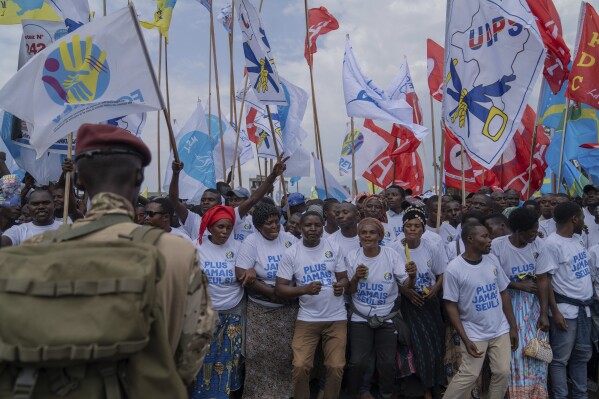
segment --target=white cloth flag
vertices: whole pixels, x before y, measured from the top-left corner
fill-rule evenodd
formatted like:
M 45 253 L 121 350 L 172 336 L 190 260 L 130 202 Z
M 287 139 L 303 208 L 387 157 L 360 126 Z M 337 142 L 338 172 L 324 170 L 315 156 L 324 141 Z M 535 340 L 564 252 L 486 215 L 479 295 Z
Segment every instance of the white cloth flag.
M 355 174 L 359 178 L 368 168 L 373 161 L 386 149 L 388 145 L 387 141 L 374 132 L 364 126 L 354 126 L 353 141 L 354 139 L 355 157 L 354 155 L 356 165 Z M 342 176 L 352 173 L 352 138 L 350 132 L 351 128 L 351 124 L 347 123 L 347 133 L 342 144 L 341 155 L 339 163 L 339 172 Z
M 34 126 L 30 141 L 39 156 L 55 142 L 85 123 L 96 123 L 125 115 L 161 109 L 163 105 L 162 97 L 155 83 L 152 66 L 147 63 L 145 44 L 140 34 L 137 19 L 132 8 L 128 7 L 84 25 L 55 42 L 39 53 L 18 71 L 0 91 L 0 107 Z
M 233 164 L 236 138 L 237 133 L 234 125 L 229 124 L 227 120 L 223 118 L 225 123 L 227 124 L 227 128 L 223 133 L 223 138 L 225 145 L 224 149 L 225 151 L 225 165 L 227 169 L 227 174 Z M 253 153 L 251 143 L 247 138 L 247 134 L 244 129 L 241 129 L 237 152 L 237 157 L 239 157 L 241 164 L 245 164 L 249 160 L 253 159 Z M 219 179 L 222 174 L 221 170 L 222 168 L 222 157 L 221 144 L 220 139 L 214 148 L 213 153 L 215 166 L 218 170 L 217 175 Z M 222 180 L 226 182 L 226 177 Z
M 370 79 L 363 74 L 358 65 L 355 59 L 349 39 L 347 39 L 343 67 L 343 84 L 347 115 L 351 117 L 356 117 L 377 120 L 387 121 L 404 125 L 412 125 L 412 107 L 403 99 L 391 100 L 387 94 Z
M 180 161 L 184 163 L 184 169 L 180 172 L 179 183 L 179 196 L 183 199 L 193 199 L 199 197 L 208 187 L 215 187 L 215 163 L 213 157 L 213 151 L 216 145 L 208 134 L 208 127 L 206 121 L 206 116 L 200 101 L 198 101 L 196 109 L 185 124 L 179 131 L 176 136 L 176 140 Z M 172 151 L 166 171 L 163 189 L 168 192 L 168 187 L 172 177 L 172 172 L 171 165 L 174 160 Z
M 418 98 L 415 91 L 406 56 L 404 56 L 404 62 L 400 65 L 400 70 L 390 85 L 386 92 L 390 99 L 395 100 L 405 100 L 413 108 L 413 115 L 422 115 L 422 111 L 419 104 Z M 404 124 L 404 126 L 412 131 L 418 140 L 423 141 L 430 131 L 427 128 L 415 122 L 422 123 L 421 117 L 417 120 L 414 116 L 411 120 L 415 123 L 410 124 Z
M 88 0 L 43 0 L 47 3 L 55 10 L 57 14 L 65 20 L 69 19 L 76 23 L 87 23 L 90 19 L 90 9 Z
M 329 171 L 325 168 L 324 169 L 326 175 L 327 191 L 325 188 L 321 162 L 312 154 L 313 163 L 315 174 L 316 189 L 318 194 L 318 199 L 335 198 L 341 202 L 348 200 L 352 197 L 350 195 L 346 190 Z M 328 196 L 326 195 L 328 191 Z
M 286 103 L 285 95 L 282 89 L 274 60 L 271 54 L 271 49 L 258 12 L 249 0 L 242 0 L 237 4 L 238 14 L 238 21 L 242 32 L 243 46 L 246 63 L 246 67 L 249 78 L 249 84 L 255 92 L 258 98 L 263 104 L 278 105 L 282 105 Z
M 534 17 L 525 1 L 471 0 L 448 0 L 448 6 L 445 51 L 444 76 L 451 76 L 445 87 L 443 98 L 443 120 L 465 147 L 472 158 L 485 167 L 490 169 L 496 164 L 506 147 L 512 140 L 525 110 L 528 98 L 545 61 L 545 49 Z
M 251 126 L 247 125 L 248 133 L 255 128 L 255 139 L 258 157 L 273 159 L 276 158 L 276 152 L 273 141 L 273 137 L 266 109 L 256 96 L 253 90 L 248 90 L 245 99 L 245 106 L 247 110 L 247 114 L 252 116 Z M 270 114 L 273 116 L 273 125 L 275 129 L 278 149 L 280 153 L 286 151 L 283 142 L 280 122 L 275 116 L 277 115 L 272 115 L 273 109 Z M 241 100 L 241 95 L 237 94 L 237 99 Z
M 294 177 L 308 177 L 312 174 L 310 173 L 311 167 L 311 162 L 310 155 L 306 149 L 301 145 L 300 145 L 287 161 L 286 166 L 285 176 Z

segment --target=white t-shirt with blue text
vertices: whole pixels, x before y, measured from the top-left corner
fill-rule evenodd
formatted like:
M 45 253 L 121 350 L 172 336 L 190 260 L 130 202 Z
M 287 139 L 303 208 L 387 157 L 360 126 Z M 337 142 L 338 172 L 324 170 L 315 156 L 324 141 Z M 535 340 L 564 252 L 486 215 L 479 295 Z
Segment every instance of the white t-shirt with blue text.
M 236 260 L 236 267 L 247 270 L 251 268 L 255 269 L 257 279 L 265 284 L 275 287 L 277 272 L 284 252 L 299 240 L 291 234 L 281 230 L 278 236 L 275 240 L 268 240 L 259 232 L 249 235 L 243 242 L 240 247 Z M 281 304 L 277 304 L 261 300 L 250 295 L 251 300 L 264 306 L 273 308 L 284 306 Z
M 321 239 L 319 244 L 313 248 L 306 247 L 301 240 L 291 247 L 284 253 L 277 275 L 277 277 L 296 282 L 297 287 L 307 285 L 314 281 L 322 282 L 322 289 L 318 295 L 303 295 L 299 297 L 300 309 L 298 313 L 298 320 L 312 322 L 347 320 L 343 296 L 334 296 L 332 284 L 337 281 L 335 273 L 346 272 L 345 260 L 341 257 L 339 247 L 331 243 L 326 239 Z
M 515 247 L 510 241 L 508 236 L 502 236 L 492 240 L 492 252 L 499 260 L 501 266 L 510 281 L 515 282 L 522 281 L 524 276 L 536 276 L 537 260 L 545 245 L 543 240 L 538 237 L 531 243 L 522 248 Z
M 345 237 L 342 233 L 340 229 L 327 238 L 330 242 L 339 246 L 341 253 L 343 257 L 347 256 L 350 252 L 354 251 L 358 248 L 360 248 L 360 243 L 358 235 L 351 237 Z
M 403 212 L 398 214 L 391 210 L 390 210 L 388 211 L 387 212 L 387 216 L 389 228 L 395 235 L 395 237 L 398 237 L 403 231 Z
M 580 235 L 575 234 L 570 238 L 554 233 L 549 236 L 545 242 L 545 246 L 539 257 L 537 264 L 537 274 L 548 273 L 552 275 L 552 287 L 555 292 L 573 299 L 586 300 L 590 299 L 593 294 L 591 275 L 591 271 L 589 265 L 589 255 L 585 247 L 582 239 Z M 578 306 L 562 303 L 556 304 L 565 319 L 576 319 L 578 316 Z M 587 316 L 590 316 L 590 309 L 586 307 Z
M 409 249 L 410 259 L 417 265 L 417 270 L 415 287 L 416 291 L 422 293 L 425 286 L 429 288 L 433 286 L 437 280 L 436 276 L 443 275 L 447 266 L 448 260 L 443 246 L 435 245 L 429 240 L 421 239 L 420 244 L 417 248 Z M 399 257 L 398 262 L 404 266 L 407 262 L 407 257 L 405 247 L 399 240 L 393 247 L 397 252 Z
M 233 308 L 239 304 L 243 297 L 244 291 L 236 277 L 235 272 L 235 263 L 240 244 L 239 242 L 234 240 L 230 237 L 227 242 L 222 245 L 216 245 L 211 242 L 209 238 L 203 238 L 202 243 L 199 247 L 200 266 L 206 275 L 209 283 L 208 290 L 210 296 L 215 310 L 227 310 Z
M 443 299 L 457 303 L 460 318 L 467 336 L 472 341 L 486 341 L 501 336 L 509 331 L 509 324 L 503 312 L 502 301 L 500 293 L 508 287 L 509 281 L 498 261 L 493 255 L 483 255 L 481 262 L 476 265 L 472 265 L 459 256 L 450 262 L 444 274 L 443 287 Z
M 363 264 L 368 267 L 368 271 L 367 278 L 359 280 L 356 292 L 352 296 L 352 302 L 356 309 L 362 314 L 366 316 L 386 316 L 391 313 L 396 300 L 399 296 L 398 283 L 403 283 L 408 277 L 405 271 L 405 266 L 397 261 L 398 255 L 396 251 L 389 247 L 380 247 L 381 251 L 376 257 L 367 257 L 362 248 L 355 249 L 348 254 L 345 258 L 349 280 L 354 277 L 358 265 Z M 367 320 L 354 313 L 350 319 L 354 322 L 363 322 Z

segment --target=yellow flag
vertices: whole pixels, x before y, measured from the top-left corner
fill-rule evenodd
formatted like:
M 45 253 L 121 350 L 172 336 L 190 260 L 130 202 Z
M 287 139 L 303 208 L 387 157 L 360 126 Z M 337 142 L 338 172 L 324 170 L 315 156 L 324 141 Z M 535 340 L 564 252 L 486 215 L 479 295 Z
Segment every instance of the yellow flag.
M 20 24 L 23 19 L 32 20 L 41 20 L 60 21 L 62 20 L 51 7 L 51 6 L 42 0 L 2 0 L 0 3 L 0 25 L 16 24 Z
M 148 29 L 158 28 L 160 32 L 165 38 L 168 43 L 168 31 L 170 26 L 173 9 L 176 3 L 176 0 L 154 0 L 157 4 L 157 9 L 154 14 L 154 21 L 150 22 L 140 21 L 141 26 Z
M 146 199 L 148 198 L 148 188 L 146 187 L 140 194 L 140 196 Z
M 316 186 L 312 186 L 311 188 L 310 199 L 318 199 L 318 194 L 316 188 Z

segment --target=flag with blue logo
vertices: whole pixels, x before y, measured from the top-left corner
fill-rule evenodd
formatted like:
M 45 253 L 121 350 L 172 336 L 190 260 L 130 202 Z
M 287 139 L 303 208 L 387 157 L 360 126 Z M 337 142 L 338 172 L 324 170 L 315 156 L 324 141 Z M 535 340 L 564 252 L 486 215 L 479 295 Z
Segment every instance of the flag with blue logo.
M 59 15 L 54 11 L 50 5 L 43 0 L 2 0 L 0 3 L 0 25 L 11 24 L 20 24 L 23 19 L 38 20 L 45 20 L 60 21 L 61 19 Z
M 347 175 L 352 173 L 353 166 L 352 159 L 352 152 L 356 152 L 353 158 L 355 159 L 355 176 L 359 177 L 365 172 L 376 158 L 387 149 L 388 143 L 386 140 L 365 126 L 359 123 L 354 127 L 353 136 L 351 133 L 351 124 L 347 123 L 347 133 L 342 144 L 341 155 L 339 162 L 339 171 L 340 175 Z
M 325 188 L 324 179 L 321 162 L 312 154 L 313 163 L 315 175 L 316 190 L 320 199 L 335 198 L 341 202 L 351 199 L 351 195 L 347 191 L 328 170 L 324 169 L 326 176 L 326 183 L 327 191 Z M 326 195 L 328 191 L 328 196 Z
M 348 37 L 346 44 L 343 66 L 343 84 L 347 115 L 351 117 L 356 117 L 391 122 L 403 125 L 412 126 L 412 108 L 405 99 L 390 99 L 388 95 L 369 78 L 364 75 L 360 69 L 353 53 L 351 44 Z
M 180 161 L 184 163 L 184 169 L 180 172 L 179 183 L 179 192 L 180 198 L 189 199 L 196 198 L 208 188 L 215 187 L 216 179 L 214 153 L 218 140 L 219 133 L 218 126 L 218 118 L 208 118 L 212 125 L 209 133 L 206 114 L 202 105 L 198 100 L 196 108 L 186 123 L 177 133 L 176 140 Z M 164 189 L 168 190 L 172 175 L 171 165 L 174 158 L 171 152 L 165 178 Z
M 285 95 L 282 89 L 269 43 L 258 12 L 249 0 L 241 0 L 238 4 L 238 21 L 241 29 L 246 66 L 250 86 L 254 90 L 257 97 L 264 105 L 284 105 L 286 102 Z
M 168 42 L 168 35 L 172 17 L 173 10 L 177 0 L 154 0 L 157 4 L 157 8 L 154 14 L 154 21 L 150 22 L 146 21 L 140 21 L 140 25 L 147 29 L 157 28 L 162 36 L 164 36 L 166 41 Z
M 232 33 L 232 28 L 233 12 L 231 3 L 229 2 L 223 7 L 222 7 L 217 15 L 217 21 L 219 21 L 223 26 L 228 33 Z
M 472 158 L 488 170 L 495 165 L 518 129 L 531 92 L 537 78 L 542 70 L 546 52 L 534 17 L 525 1 L 467 0 L 448 0 L 444 71 L 445 81 L 443 100 L 443 121 L 464 146 Z
M 163 100 L 155 81 L 153 67 L 147 63 L 145 44 L 136 27 L 137 21 L 133 8 L 126 7 L 106 17 L 99 18 L 81 27 L 51 44 L 25 64 L 0 90 L 0 107 L 32 125 L 30 143 L 40 156 L 51 146 L 84 123 L 97 123 L 122 116 L 163 109 Z

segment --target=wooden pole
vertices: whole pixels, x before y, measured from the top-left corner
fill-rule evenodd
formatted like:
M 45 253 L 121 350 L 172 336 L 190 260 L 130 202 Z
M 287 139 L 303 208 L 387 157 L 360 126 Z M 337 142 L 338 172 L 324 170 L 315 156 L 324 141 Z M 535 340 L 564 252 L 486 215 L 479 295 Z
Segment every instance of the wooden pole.
M 276 133 L 269 105 L 266 105 L 267 113 L 271 130 L 273 137 L 273 141 L 276 154 L 278 163 L 279 161 L 280 163 L 282 155 L 279 150 L 277 142 Z M 282 187 L 283 194 L 283 198 L 287 201 L 287 191 L 286 187 L 284 183 L 284 173 L 279 178 L 280 185 L 279 189 L 280 191 Z M 289 220 L 291 216 L 290 209 L 287 205 L 287 220 Z
M 211 6 L 210 11 L 210 35 L 212 47 L 212 53 L 214 65 L 214 70 L 216 90 L 218 119 L 219 134 L 221 146 L 222 169 L 223 173 L 223 181 L 226 181 L 227 176 L 225 158 L 224 142 L 223 137 L 221 109 L 219 84 L 218 69 L 217 57 L 215 41 L 214 26 L 213 9 Z
M 248 86 L 248 76 L 250 75 L 246 75 L 242 97 L 240 110 L 238 118 L 235 122 L 236 122 L 236 138 L 234 150 L 234 157 L 237 157 L 237 154 L 240 136 L 242 116 L 243 116 L 244 107 L 246 95 L 248 89 L 247 84 Z M 234 179 L 234 176 L 231 178 Z M 259 160 L 258 163 L 259 165 Z
M 501 155 L 500 160 L 500 165 L 501 163 L 500 169 L 499 184 L 502 189 L 504 189 L 503 184 L 503 169 L 504 157 L 505 156 Z
M 357 185 L 355 173 L 355 138 L 354 123 L 354 119 L 352 116 L 350 119 L 350 137 L 352 141 L 352 151 L 351 155 L 352 163 L 352 188 L 351 186 L 352 195 L 351 193 L 352 198 L 355 198 L 357 194 Z
M 461 190 L 462 202 L 462 206 L 466 206 L 466 199 L 465 178 L 464 157 L 464 148 L 462 144 L 460 144 L 460 152 L 461 172 Z
M 439 180 L 438 195 L 437 214 L 436 227 L 436 231 L 438 235 L 440 231 L 441 218 L 442 202 L 442 183 L 443 179 L 441 175 Z M 441 138 L 441 165 L 444 165 L 445 137 L 445 134 L 443 134 Z
M 65 173 L 65 187 L 64 194 L 63 217 L 63 224 L 67 224 L 69 215 L 69 204 L 70 200 L 72 172 Z M 73 133 L 71 132 L 68 136 L 67 158 L 70 159 L 72 158 L 72 151 Z
M 169 135 L 169 141 L 173 155 L 175 161 L 180 162 L 175 136 L 170 117 L 170 114 L 167 108 L 164 108 L 163 111 L 166 121 L 166 123 Z
M 157 114 L 157 161 L 158 191 L 160 196 L 162 195 L 161 172 L 161 145 L 160 132 L 161 128 L 160 117 L 160 111 Z M 158 86 L 161 87 L 162 65 L 162 34 L 159 34 L 159 51 L 158 74 Z
M 308 48 L 309 66 L 312 100 L 313 115 L 314 123 L 315 135 L 316 149 L 321 165 L 326 198 L 328 198 L 328 190 L 325 171 L 321 139 L 319 130 L 318 117 L 315 95 L 315 91 L 313 71 L 313 59 L 311 51 L 311 44 L 309 38 L 309 30 L 308 7 L 308 0 L 304 0 L 306 29 L 306 39 Z
M 557 182 L 558 190 L 561 191 L 562 179 L 563 160 L 565 143 L 566 136 L 567 130 L 567 121 L 569 117 L 570 100 L 568 97 L 566 101 L 566 106 L 564 118 L 564 122 L 562 130 L 562 137 L 560 151 L 560 157 Z
M 536 144 L 537 136 L 537 131 L 538 125 L 535 124 L 532 140 L 530 159 L 529 164 L 528 177 L 526 189 L 526 197 L 528 200 L 531 196 L 530 190 L 532 175 L 533 164 L 534 154 Z
M 169 84 L 168 62 L 168 43 L 165 37 L 164 48 L 164 53 L 165 75 L 166 95 L 168 115 L 171 115 L 170 99 Z M 173 142 L 169 141 L 172 150 L 173 146 Z
M 103 0 L 103 16 L 106 16 L 107 14 L 107 1 L 105 0 Z
M 431 118 L 432 124 L 431 122 L 432 129 L 431 135 L 432 137 L 433 161 L 433 165 L 434 185 L 436 191 L 438 184 L 437 175 L 437 171 L 439 167 L 437 163 L 436 146 L 434 115 L 433 99 L 432 95 L 429 95 L 430 103 Z

